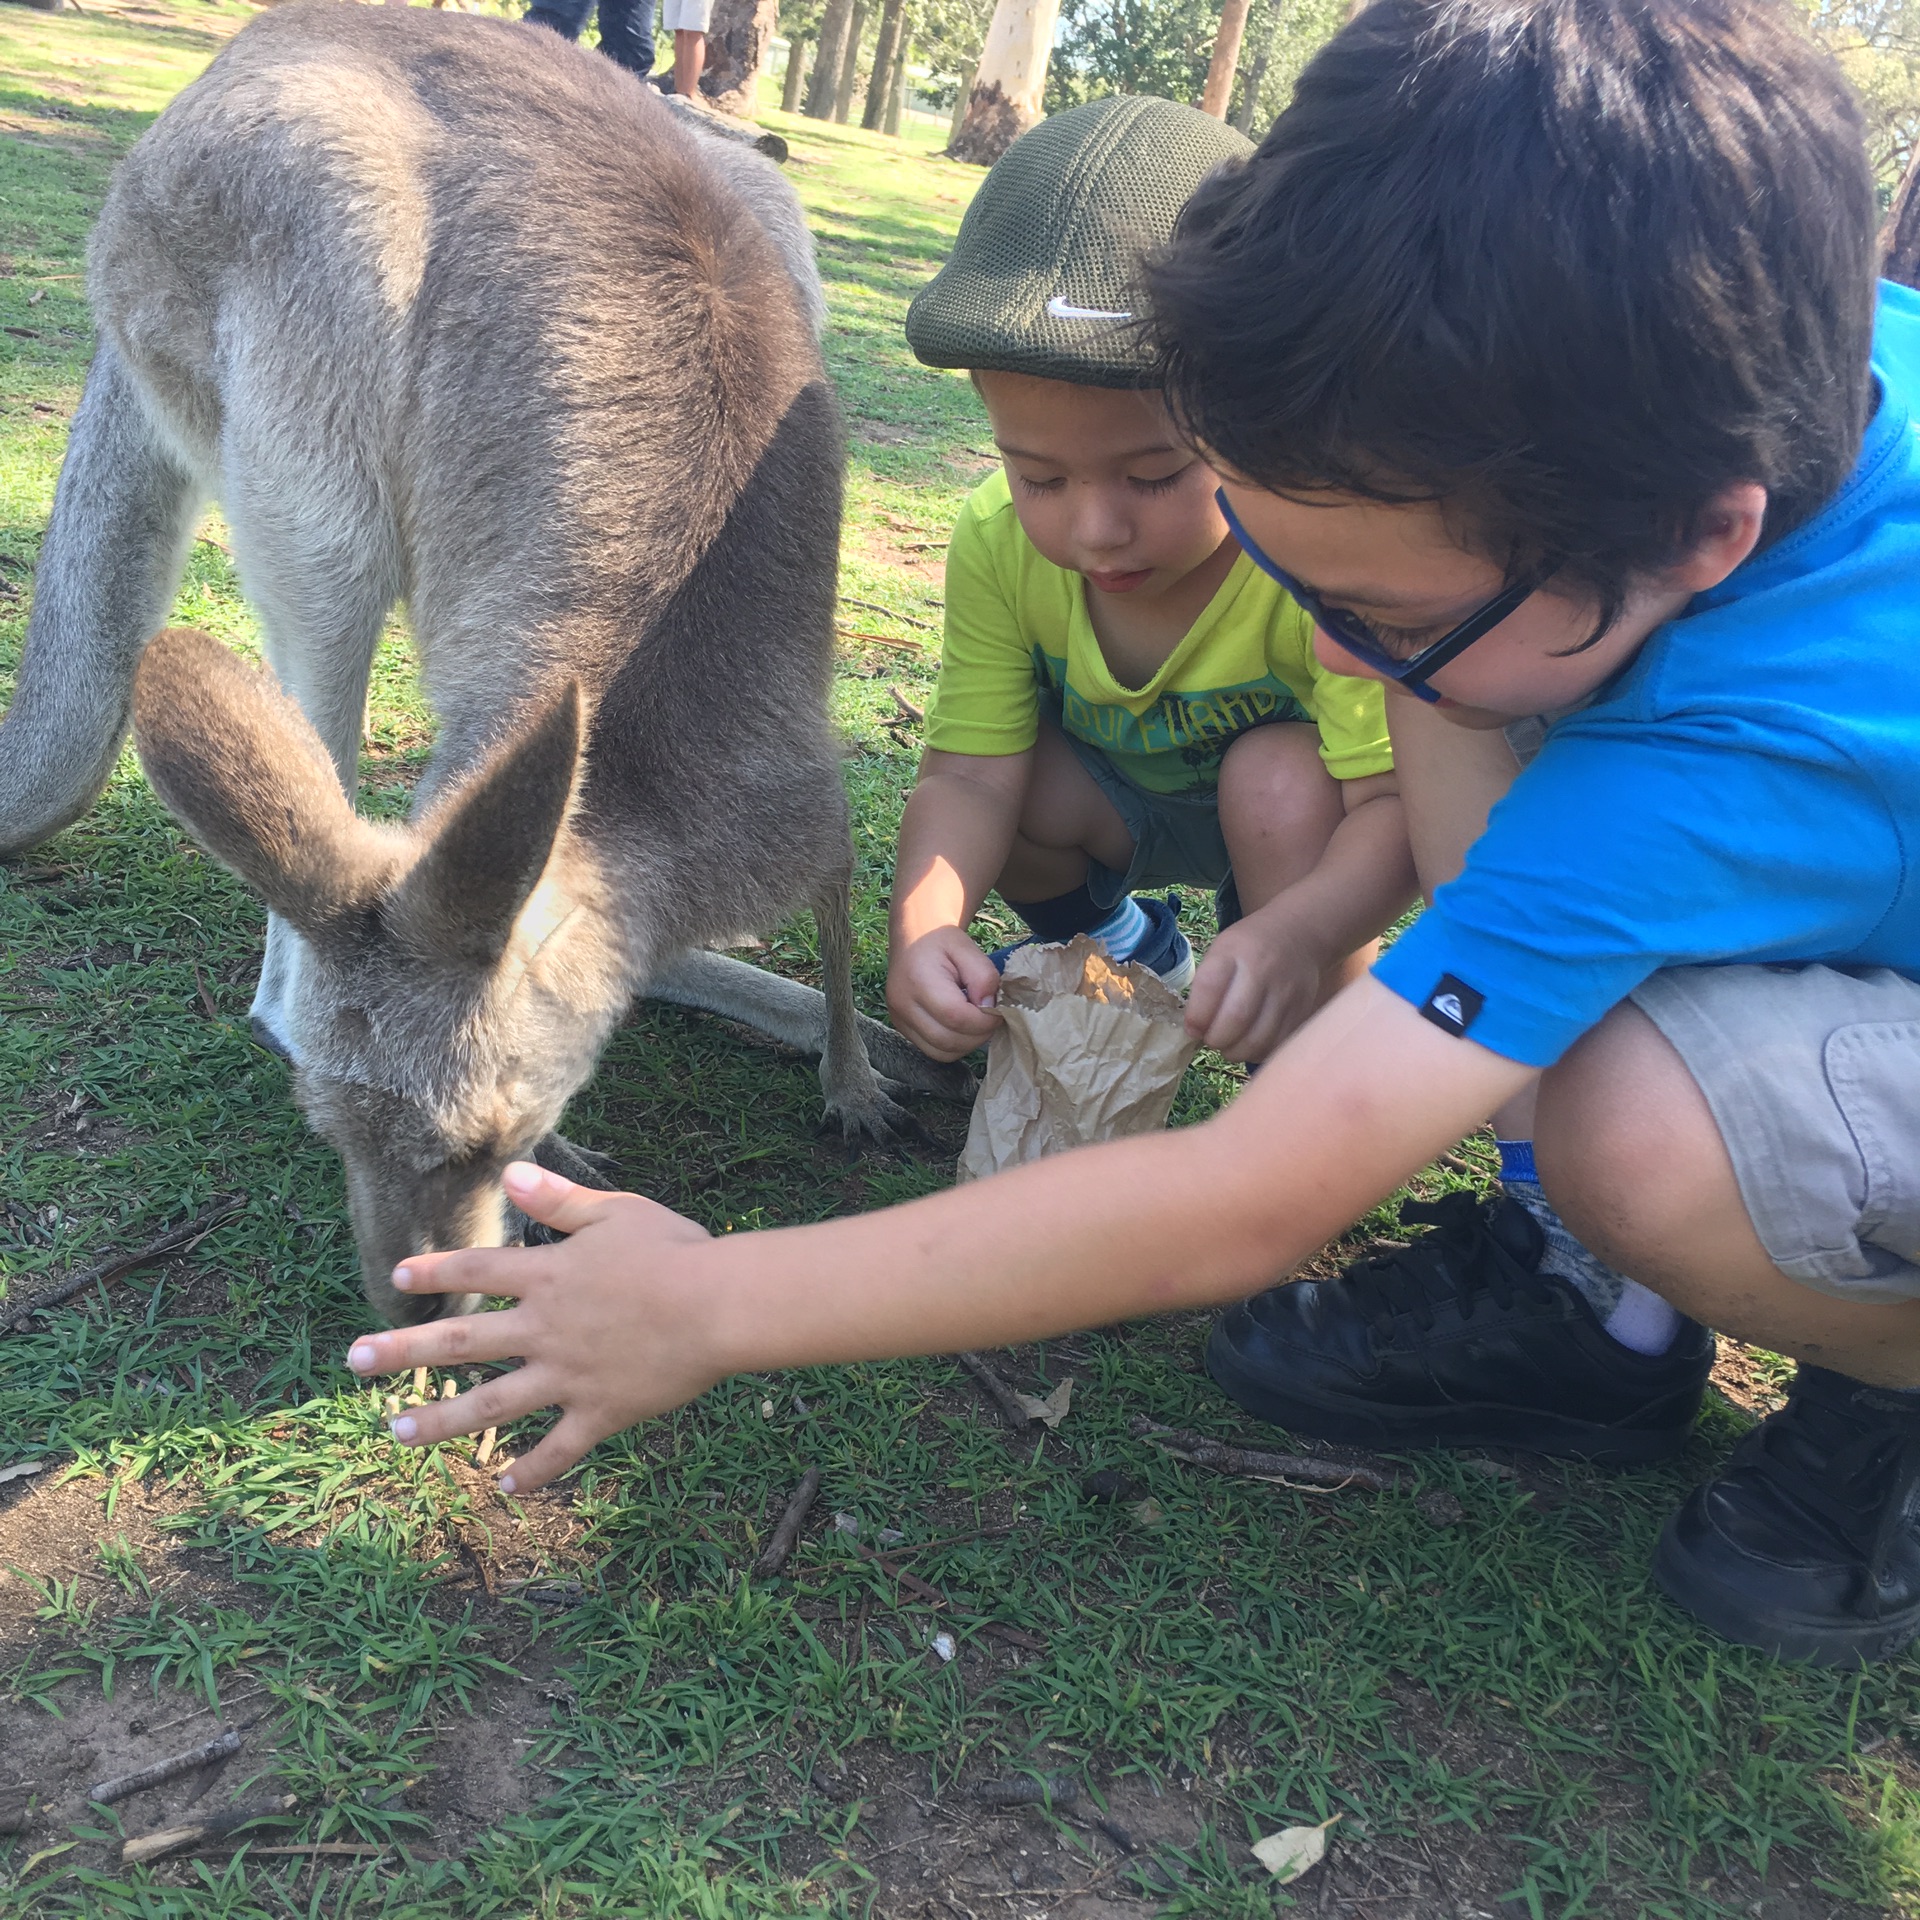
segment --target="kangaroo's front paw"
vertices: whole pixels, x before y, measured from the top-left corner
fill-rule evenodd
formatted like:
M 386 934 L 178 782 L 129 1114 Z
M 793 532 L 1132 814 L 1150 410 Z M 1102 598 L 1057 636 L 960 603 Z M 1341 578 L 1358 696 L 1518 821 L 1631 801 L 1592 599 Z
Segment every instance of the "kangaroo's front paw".
M 940 1062 L 924 1054 L 899 1031 L 862 1016 L 860 1027 L 869 1061 L 892 1091 L 928 1095 L 958 1104 L 970 1104 L 977 1090 L 978 1080 L 964 1061 Z
M 908 1143 L 932 1145 L 931 1137 L 922 1124 L 908 1111 L 896 1102 L 876 1079 L 871 1088 L 837 1095 L 829 1092 L 821 1130 L 828 1133 L 837 1127 L 842 1138 L 851 1143 L 867 1142 L 884 1148 Z

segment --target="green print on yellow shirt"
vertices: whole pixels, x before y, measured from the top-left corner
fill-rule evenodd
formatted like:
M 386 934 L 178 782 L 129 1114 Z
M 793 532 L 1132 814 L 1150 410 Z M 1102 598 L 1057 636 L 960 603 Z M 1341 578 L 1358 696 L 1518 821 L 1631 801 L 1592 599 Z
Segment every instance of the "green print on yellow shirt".
M 1313 654 L 1311 621 L 1283 591 L 1242 556 L 1177 647 L 1146 687 L 1126 688 L 1110 672 L 1087 614 L 1084 579 L 1043 559 L 1020 528 L 1004 472 L 977 487 L 957 522 L 947 557 L 946 628 L 940 676 L 927 721 L 926 743 L 937 750 L 988 757 L 1023 752 L 1033 745 L 1043 710 L 1074 737 L 1098 748 L 1138 786 L 1157 793 L 1189 792 L 1214 786 L 1224 752 L 1241 733 L 1271 720 L 1309 720 L 1319 728 L 1322 760 L 1337 779 L 1354 779 L 1392 768 L 1380 687 L 1373 682 L 1327 673 Z

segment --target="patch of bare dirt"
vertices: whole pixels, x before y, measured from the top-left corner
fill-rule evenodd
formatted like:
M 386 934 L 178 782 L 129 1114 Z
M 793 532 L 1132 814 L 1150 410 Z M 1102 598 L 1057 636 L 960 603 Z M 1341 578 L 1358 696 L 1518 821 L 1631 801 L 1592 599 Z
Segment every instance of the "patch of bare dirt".
M 1716 1362 L 1711 1377 L 1712 1384 L 1732 1405 L 1761 1419 L 1783 1405 L 1793 1368 L 1723 1336 L 1719 1339 Z
M 160 1521 L 183 1508 L 185 1501 L 167 1492 L 150 1495 L 135 1482 L 120 1482 L 109 1519 L 107 1480 L 68 1478 L 56 1461 L 39 1474 L 0 1484 L 0 1661 L 23 1652 L 35 1615 L 46 1602 L 35 1584 L 79 1582 L 83 1601 L 127 1596 L 127 1590 L 103 1567 L 102 1554 L 135 1560 L 156 1588 L 171 1586 L 186 1576 L 182 1550 L 160 1529 Z

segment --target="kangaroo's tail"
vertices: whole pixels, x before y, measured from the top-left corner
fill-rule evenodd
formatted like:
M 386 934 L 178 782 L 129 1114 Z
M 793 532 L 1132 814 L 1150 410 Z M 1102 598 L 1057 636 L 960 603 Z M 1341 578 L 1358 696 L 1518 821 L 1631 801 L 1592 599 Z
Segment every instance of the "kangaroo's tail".
M 165 623 L 204 492 L 167 443 L 112 344 L 102 339 L 75 418 L 41 557 L 23 657 L 13 700 L 0 725 L 0 857 L 19 853 L 56 833 L 84 813 L 107 783 L 128 727 L 135 666 L 148 639 Z

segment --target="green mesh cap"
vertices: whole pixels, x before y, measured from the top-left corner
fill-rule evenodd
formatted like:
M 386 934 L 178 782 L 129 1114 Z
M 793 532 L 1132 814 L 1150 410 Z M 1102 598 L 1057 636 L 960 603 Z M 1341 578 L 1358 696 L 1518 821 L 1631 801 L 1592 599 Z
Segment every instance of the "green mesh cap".
M 1137 255 L 1170 239 L 1178 213 L 1201 181 L 1223 164 L 1252 155 L 1253 143 L 1223 122 L 1169 99 L 1112 96 L 1050 117 L 1027 131 L 994 165 L 967 208 L 951 257 L 910 305 L 905 330 L 916 357 L 931 366 L 1019 372 L 1088 385 L 1135 388 L 1152 381 L 1153 356 L 1143 330 L 1134 323 Z

